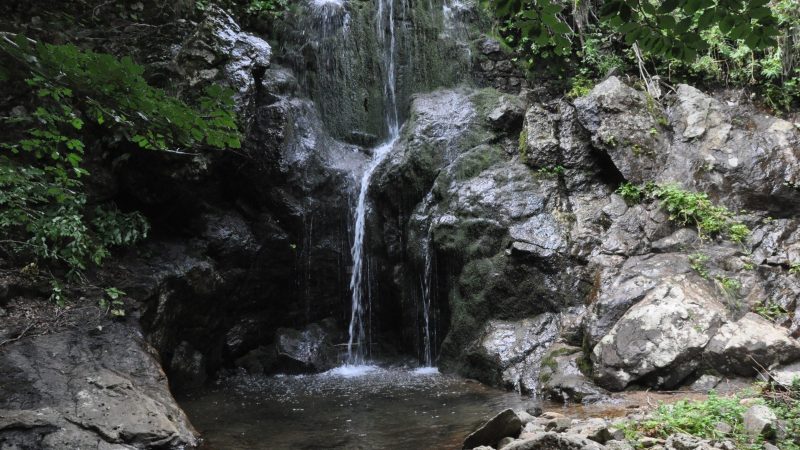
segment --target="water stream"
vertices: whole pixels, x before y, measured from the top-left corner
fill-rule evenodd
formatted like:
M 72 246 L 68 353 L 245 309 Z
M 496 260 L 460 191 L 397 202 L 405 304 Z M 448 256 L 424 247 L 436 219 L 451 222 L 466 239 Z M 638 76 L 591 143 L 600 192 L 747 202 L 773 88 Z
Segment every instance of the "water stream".
M 353 266 L 350 284 L 352 295 L 351 316 L 349 331 L 347 365 L 360 365 L 365 364 L 369 349 L 369 335 L 367 326 L 370 302 L 369 287 L 364 284 L 368 279 L 364 277 L 366 255 L 364 247 L 367 207 L 367 195 L 372 175 L 375 170 L 388 155 L 398 139 L 400 126 L 396 94 L 396 76 L 395 72 L 396 42 L 393 0 L 378 0 L 376 23 L 376 32 L 383 47 L 384 93 L 387 105 L 385 114 L 389 137 L 388 141 L 374 149 L 371 161 L 364 171 L 360 181 L 358 199 L 354 213 L 354 235 L 352 251 Z

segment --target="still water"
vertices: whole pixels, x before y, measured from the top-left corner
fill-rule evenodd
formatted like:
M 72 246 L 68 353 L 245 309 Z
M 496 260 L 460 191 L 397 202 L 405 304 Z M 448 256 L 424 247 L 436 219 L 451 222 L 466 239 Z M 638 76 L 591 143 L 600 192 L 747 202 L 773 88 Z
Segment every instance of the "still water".
M 261 449 L 459 449 L 464 437 L 489 418 L 504 408 L 525 409 L 539 404 L 536 400 L 487 387 L 479 383 L 448 375 L 439 374 L 434 368 L 381 368 L 374 366 L 339 367 L 325 373 L 313 375 L 258 377 L 240 375 L 224 379 L 212 387 L 184 398 L 180 402 L 195 426 L 205 439 L 204 449 L 226 450 Z

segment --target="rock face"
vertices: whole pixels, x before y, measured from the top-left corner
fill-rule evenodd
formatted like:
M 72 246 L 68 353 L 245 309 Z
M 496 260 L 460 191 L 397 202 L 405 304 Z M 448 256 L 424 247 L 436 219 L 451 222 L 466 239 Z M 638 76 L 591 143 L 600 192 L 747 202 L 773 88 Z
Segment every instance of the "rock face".
M 592 355 L 595 378 L 599 384 L 614 390 L 622 390 L 633 381 L 639 380 L 660 387 L 673 388 L 700 365 L 699 356 L 723 323 L 726 314 L 724 306 L 715 300 L 713 293 L 683 277 L 666 279 L 623 315 L 611 330 L 594 348 Z
M 479 380 L 496 385 L 502 385 L 508 388 L 524 392 L 537 392 L 539 370 L 543 354 L 558 335 L 558 325 L 554 314 L 546 313 L 533 318 L 515 322 L 489 321 L 467 356 L 471 367 L 475 371 L 471 375 Z
M 4 381 L 4 395 L 0 397 L 0 442 L 11 448 L 61 449 L 66 448 L 174 448 L 197 445 L 196 433 L 170 394 L 166 378 L 151 347 L 143 341 L 140 331 L 125 324 L 109 323 L 102 330 L 78 329 L 45 336 L 24 339 L 7 345 L 0 354 L 0 376 Z
M 587 358 L 559 358 L 545 377 L 556 375 L 556 383 L 544 384 L 550 395 L 579 396 L 608 389 L 621 390 L 633 384 L 669 389 L 714 367 L 722 376 L 751 375 L 744 353 L 768 364 L 786 364 L 799 359 L 794 338 L 800 331 L 797 314 L 800 285 L 786 270 L 800 255 L 798 224 L 796 217 L 797 128 L 736 99 L 722 101 L 684 85 L 661 103 L 612 76 L 572 104 L 562 100 L 536 102 L 534 92 L 523 97 L 529 106 L 521 124 L 512 102 L 496 91 L 459 89 L 418 95 L 412 104 L 410 118 L 392 154 L 378 170 L 370 190 L 377 211 L 370 216 L 369 249 L 383 272 L 378 275 L 382 300 L 393 305 L 418 304 L 425 294 L 420 290 L 419 273 L 429 278 L 438 320 L 434 326 L 440 343 L 439 367 L 506 387 L 528 386 L 538 363 L 518 365 L 529 355 L 541 355 L 537 349 L 559 340 L 579 347 L 592 359 L 591 377 L 563 376 Z M 707 192 L 712 201 L 735 211 L 745 206 L 750 212 L 735 217 L 753 230 L 750 238 L 739 246 L 700 236 L 693 226 L 676 221 L 656 200 L 631 201 L 613 193 L 622 182 L 676 184 L 689 191 Z M 555 339 L 534 339 L 520 347 L 513 322 L 561 311 L 565 315 Z M 747 313 L 769 306 L 787 312 L 775 316 L 775 325 Z M 405 339 L 419 334 L 419 317 L 405 316 L 406 323 L 417 322 L 417 332 L 404 328 Z M 535 334 L 539 324 L 524 327 Z

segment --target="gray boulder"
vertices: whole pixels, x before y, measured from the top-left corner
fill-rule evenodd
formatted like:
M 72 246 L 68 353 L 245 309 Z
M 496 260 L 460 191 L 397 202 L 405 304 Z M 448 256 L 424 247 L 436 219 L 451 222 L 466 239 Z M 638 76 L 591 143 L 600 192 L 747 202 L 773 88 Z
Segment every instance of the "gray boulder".
M 715 298 L 714 293 L 704 286 L 696 283 L 685 276 L 675 276 L 664 279 L 637 304 L 627 311 L 612 329 L 594 348 L 592 355 L 594 380 L 600 385 L 612 390 L 622 390 L 629 384 L 636 381 L 660 388 L 671 388 L 680 383 L 700 365 L 700 355 L 725 320 L 726 310 Z
M 197 445 L 197 435 L 186 417 L 171 395 L 164 375 L 151 347 L 142 340 L 140 331 L 122 323 L 108 323 L 100 330 L 75 329 L 49 335 L 26 338 L 6 345 L 0 353 L 0 377 L 4 382 L 3 394 L 0 398 L 0 440 L 5 448 L 35 448 L 39 449 L 90 448 L 128 449 L 133 448 L 176 448 Z
M 502 439 L 508 437 L 516 438 L 520 433 L 522 426 L 520 419 L 512 409 L 507 409 L 491 419 L 468 436 L 465 440 L 462 446 L 463 449 L 472 449 L 483 445 L 494 447 Z
M 743 424 L 745 432 L 751 436 L 756 437 L 771 438 L 775 436 L 777 428 L 777 416 L 770 408 L 764 405 L 755 405 L 748 408 L 743 417 Z
M 569 433 L 545 432 L 526 434 L 523 439 L 518 440 L 503 448 L 506 450 L 551 450 L 555 449 L 564 450 L 604 450 L 604 446 L 581 435 Z
M 220 81 L 234 90 L 237 106 L 240 110 L 249 104 L 255 91 L 256 81 L 270 65 L 271 48 L 267 42 L 260 38 L 242 31 L 234 19 L 219 7 L 213 6 L 208 9 L 204 19 L 183 44 L 176 57 L 176 61 L 180 69 L 188 79 L 191 86 L 201 88 Z
M 536 392 L 537 388 L 542 357 L 549 346 L 558 337 L 558 320 L 554 314 L 546 313 L 536 317 L 514 322 L 494 320 L 487 323 L 478 339 L 469 350 L 468 357 L 473 366 L 485 368 L 480 380 L 496 385 L 501 385 L 525 392 Z
M 634 89 L 626 85 L 618 78 L 612 76 L 594 87 L 588 95 L 575 101 L 578 117 L 582 125 L 590 132 L 592 142 L 596 148 L 602 149 L 608 156 L 625 179 L 638 184 L 653 180 L 665 161 L 669 145 L 662 132 L 665 115 L 660 105 L 645 93 Z
M 722 326 L 706 348 L 705 355 L 709 365 L 719 372 L 726 374 L 746 376 L 752 376 L 758 373 L 758 365 L 767 368 L 777 364 L 787 364 L 800 360 L 800 342 L 790 337 L 787 329 L 776 325 L 754 313 L 748 313 L 736 322 L 731 322 Z

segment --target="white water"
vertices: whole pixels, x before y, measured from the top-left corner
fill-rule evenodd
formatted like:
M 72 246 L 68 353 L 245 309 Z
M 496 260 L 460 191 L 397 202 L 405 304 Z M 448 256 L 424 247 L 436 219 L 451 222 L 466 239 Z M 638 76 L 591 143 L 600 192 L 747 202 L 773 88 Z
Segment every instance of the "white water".
M 432 227 L 429 226 L 427 235 L 424 243 L 425 261 L 422 290 L 422 296 L 424 327 L 423 333 L 424 343 L 424 357 L 426 366 L 432 366 L 433 362 L 432 345 L 433 337 L 432 339 L 431 314 L 432 284 L 433 278 L 432 256 L 431 241 L 432 237 L 431 235 Z
M 370 180 L 374 171 L 389 154 L 398 137 L 393 137 L 390 141 L 375 149 L 372 160 L 362 175 L 359 191 L 359 195 L 355 212 L 355 227 L 352 251 L 353 266 L 350 284 L 352 295 L 351 321 L 349 327 L 348 354 L 347 365 L 364 365 L 366 356 L 367 318 L 367 304 L 369 297 L 364 281 L 365 260 L 364 245 L 367 205 L 367 196 Z
M 373 172 L 389 154 L 399 137 L 399 116 L 396 98 L 395 51 L 396 44 L 393 0 L 378 0 L 376 23 L 376 32 L 384 48 L 383 60 L 385 73 L 384 92 L 386 103 L 386 120 L 389 136 L 388 141 L 374 149 L 372 159 L 362 175 L 355 213 L 354 237 L 352 250 L 353 266 L 350 284 L 352 294 L 351 319 L 349 327 L 348 354 L 346 367 L 364 365 L 368 351 L 367 332 L 368 306 L 370 301 L 368 288 L 365 284 L 364 274 L 366 256 L 364 252 L 364 246 L 367 206 L 367 196 L 370 182 Z M 388 30 L 388 43 L 386 36 Z

